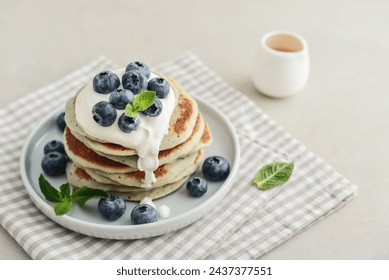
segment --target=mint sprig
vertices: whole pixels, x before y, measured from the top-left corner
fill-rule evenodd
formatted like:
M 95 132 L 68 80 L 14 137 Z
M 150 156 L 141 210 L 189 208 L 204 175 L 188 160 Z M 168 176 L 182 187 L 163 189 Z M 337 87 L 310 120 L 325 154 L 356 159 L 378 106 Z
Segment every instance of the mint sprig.
M 39 183 L 40 189 L 43 194 L 48 201 L 54 202 L 54 210 L 56 215 L 63 215 L 70 211 L 73 207 L 74 201 L 79 205 L 83 207 L 88 200 L 96 198 L 105 198 L 109 197 L 109 194 L 103 190 L 91 188 L 84 186 L 76 190 L 71 195 L 71 189 L 69 183 L 66 183 L 60 186 L 60 190 L 59 191 L 50 184 L 42 174 L 41 174 L 39 178 Z
M 294 167 L 294 162 L 289 163 L 277 162 L 276 163 L 268 164 L 264 166 L 258 171 L 253 180 L 253 183 L 261 190 L 267 190 L 280 185 L 288 181 L 292 174 Z
M 156 96 L 156 92 L 154 91 L 144 91 L 134 96 L 136 97 L 134 99 L 134 100 L 132 104 L 128 103 L 125 108 L 125 115 L 128 117 L 133 118 L 137 118 L 139 113 L 145 110 L 151 106 L 154 102 Z
M 109 196 L 108 193 L 102 190 L 98 189 L 93 189 L 86 186 L 83 186 L 83 187 L 76 189 L 73 194 L 73 197 L 77 204 L 78 204 L 82 207 L 84 206 L 87 201 L 93 198 L 105 198 Z

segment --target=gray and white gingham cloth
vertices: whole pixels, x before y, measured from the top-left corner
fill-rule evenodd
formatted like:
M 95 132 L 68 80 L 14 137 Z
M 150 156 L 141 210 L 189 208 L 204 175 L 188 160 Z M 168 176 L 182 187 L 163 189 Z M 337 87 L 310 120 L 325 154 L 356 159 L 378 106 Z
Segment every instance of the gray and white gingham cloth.
M 28 196 L 20 177 L 19 160 L 22 146 L 27 136 L 39 120 L 50 113 L 52 109 L 64 104 L 75 92 L 78 87 L 90 79 L 101 70 L 111 69 L 116 66 L 106 58 L 101 57 L 54 83 L 27 95 L 4 108 L 0 112 L 0 220 L 2 225 L 33 259 L 257 259 L 270 250 L 299 233 L 342 206 L 356 194 L 357 188 L 289 135 L 265 114 L 248 98 L 231 87 L 209 69 L 193 53 L 188 53 L 153 68 L 177 79 L 190 94 L 206 100 L 227 116 L 234 126 L 239 138 L 241 150 L 241 164 L 231 190 L 221 203 L 216 206 L 212 214 L 187 227 L 172 233 L 150 239 L 117 241 L 90 237 L 68 230 L 49 219 L 36 208 Z M 251 182 L 257 170 L 265 164 L 280 160 L 296 162 L 292 178 L 285 185 L 266 191 L 259 191 Z M 17 110 L 22 104 L 24 110 Z

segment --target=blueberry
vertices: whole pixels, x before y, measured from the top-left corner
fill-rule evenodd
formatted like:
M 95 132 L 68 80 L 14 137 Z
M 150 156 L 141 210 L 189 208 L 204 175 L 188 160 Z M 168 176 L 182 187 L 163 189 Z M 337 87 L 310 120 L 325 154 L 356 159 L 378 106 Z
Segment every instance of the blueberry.
M 44 154 L 47 154 L 54 151 L 57 152 L 64 154 L 65 154 L 65 151 L 63 143 L 61 141 L 53 140 L 49 142 L 44 146 Z
M 108 198 L 101 198 L 98 203 L 98 209 L 101 215 L 106 219 L 110 221 L 114 221 L 120 218 L 124 213 L 126 209 L 126 203 L 123 198 L 117 195 L 112 195 Z
M 120 117 L 118 121 L 118 125 L 120 129 L 124 132 L 128 133 L 135 130 L 139 127 L 140 119 L 138 118 L 132 118 L 127 116 L 123 113 Z
M 127 65 L 125 72 L 127 72 L 131 70 L 138 70 L 143 73 L 146 76 L 147 80 L 150 76 L 150 71 L 149 67 L 145 64 L 141 62 L 137 61 L 136 62 L 132 62 Z
M 131 70 L 123 74 L 122 79 L 123 88 L 127 89 L 131 91 L 135 94 L 137 94 L 145 90 L 147 86 L 147 78 L 145 74 L 138 70 Z
M 147 89 L 151 91 L 155 91 L 157 97 L 162 99 L 168 96 L 170 89 L 170 87 L 168 83 L 165 79 L 158 77 L 151 79 L 148 83 Z
M 190 195 L 194 197 L 198 197 L 202 196 L 206 191 L 207 193 L 208 186 L 207 181 L 204 179 L 200 177 L 195 177 L 193 178 L 187 182 L 186 187 L 187 190 Z
M 131 215 L 131 221 L 133 225 L 139 224 L 152 223 L 157 221 L 158 217 L 158 215 L 156 209 L 150 205 L 146 204 L 139 204 L 132 210 Z
M 154 103 L 150 107 L 143 111 L 141 113 L 146 116 L 152 117 L 156 117 L 161 114 L 163 107 L 162 103 L 159 98 L 155 97 Z
M 121 110 L 125 109 L 125 108 L 128 103 L 132 103 L 134 99 L 134 95 L 130 90 L 126 89 L 116 89 L 110 94 L 109 101 L 116 109 Z
M 230 172 L 230 166 L 228 162 L 222 157 L 218 156 L 212 156 L 207 158 L 204 162 L 202 166 L 202 171 L 205 177 L 210 180 L 213 181 L 220 181 L 225 180 L 228 176 Z
M 105 71 L 96 75 L 93 80 L 93 86 L 94 90 L 98 93 L 106 94 L 111 92 L 118 88 L 120 84 L 120 80 L 118 76 L 114 73 L 110 71 Z
M 46 154 L 43 158 L 41 164 L 41 166 L 43 170 L 47 175 L 55 177 L 56 176 L 60 176 L 64 174 L 65 174 L 67 162 L 67 158 L 66 157 L 63 153 L 59 153 L 59 152 L 54 151 Z
M 116 110 L 114 106 L 108 102 L 104 101 L 101 101 L 94 105 L 92 109 L 92 111 L 93 119 L 100 125 L 104 127 L 106 127 L 112 125 L 116 119 L 117 115 L 117 114 Z
M 65 119 L 64 120 L 65 112 L 63 112 L 57 116 L 56 123 L 59 129 L 63 132 L 66 126 Z

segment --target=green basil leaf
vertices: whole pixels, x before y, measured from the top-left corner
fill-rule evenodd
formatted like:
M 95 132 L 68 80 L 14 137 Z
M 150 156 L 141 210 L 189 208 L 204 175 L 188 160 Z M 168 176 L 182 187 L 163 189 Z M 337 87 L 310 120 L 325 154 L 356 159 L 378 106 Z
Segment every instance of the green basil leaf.
M 59 202 L 61 201 L 60 192 L 49 183 L 42 174 L 41 174 L 39 178 L 39 183 L 40 189 L 44 196 L 45 196 L 46 200 L 53 202 Z
M 68 198 L 54 204 L 54 210 L 56 215 L 63 215 L 70 211 L 73 205 L 73 202 L 71 198 Z
M 154 91 L 143 91 L 135 96 L 133 103 L 133 107 L 137 110 L 133 110 L 136 112 L 140 112 L 145 110 L 150 107 L 154 103 L 156 95 L 156 92 Z
M 266 190 L 280 185 L 288 181 L 293 172 L 294 166 L 294 162 L 288 163 L 278 162 L 276 163 L 268 164 L 261 168 L 257 173 L 254 178 L 253 183 L 261 190 Z
M 132 104 L 128 103 L 125 108 L 125 115 L 128 116 L 128 114 L 132 113 L 133 112 L 133 108 Z
M 105 198 L 109 197 L 109 194 L 103 190 L 90 188 L 85 186 L 82 187 L 77 189 L 73 192 L 73 199 L 77 202 L 75 203 L 79 204 L 82 208 L 88 200 L 95 198 Z
M 125 115 L 128 117 L 133 118 L 137 118 L 138 116 L 138 112 L 134 110 L 136 110 L 136 109 L 132 104 L 128 103 L 125 108 Z
M 71 192 L 70 185 L 67 183 L 60 186 L 60 196 L 63 198 L 71 198 Z

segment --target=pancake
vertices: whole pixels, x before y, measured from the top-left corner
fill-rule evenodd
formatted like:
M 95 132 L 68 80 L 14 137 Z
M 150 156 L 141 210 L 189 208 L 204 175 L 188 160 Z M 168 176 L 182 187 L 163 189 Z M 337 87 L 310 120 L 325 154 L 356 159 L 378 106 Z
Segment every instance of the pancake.
M 123 185 L 140 187 L 144 176 L 144 172 L 135 169 L 107 158 L 103 157 L 87 147 L 73 136 L 69 129 L 67 127 L 64 134 L 65 142 L 65 150 L 69 157 L 76 165 L 89 170 L 89 175 L 96 174 L 110 179 L 110 181 L 106 181 L 101 183 L 112 183 L 111 180 Z M 158 169 L 154 171 L 157 181 L 153 186 L 156 187 L 164 185 L 175 181 L 194 172 L 202 159 L 203 155 L 202 149 L 199 150 L 178 159 L 168 164 L 161 165 Z
M 105 172 L 124 173 L 129 172 L 137 170 L 136 169 L 104 157 L 98 154 L 90 149 L 76 138 L 73 135 L 68 127 L 66 127 L 64 133 L 64 144 L 66 153 L 71 160 L 80 166 L 102 170 Z
M 210 137 L 202 137 L 205 136 L 210 135 L 209 127 L 204 122 L 203 117 L 199 114 L 192 134 L 186 141 L 175 147 L 167 150 L 160 151 L 158 157 L 159 161 L 159 165 L 170 163 L 179 158 L 188 154 L 196 151 L 209 145 L 211 140 Z M 104 154 L 100 152 L 95 151 L 102 156 L 123 164 L 127 165 L 134 168 L 138 168 L 137 167 L 138 156 L 116 156 Z M 74 136 L 80 140 L 76 134 Z
M 186 93 L 178 83 L 171 78 L 165 77 L 169 83 L 177 97 L 177 102 L 170 121 L 168 133 L 164 137 L 160 146 L 160 150 L 165 150 L 170 149 L 186 141 L 191 136 L 198 117 L 198 106 L 194 99 L 188 95 Z M 84 132 L 76 121 L 75 110 L 75 105 L 77 94 L 84 88 L 82 87 L 73 98 L 68 101 L 66 107 L 65 121 L 70 130 L 76 134 L 84 137 L 81 141 L 94 150 L 106 154 L 111 155 L 124 156 L 135 155 L 136 151 L 134 149 L 126 148 L 114 143 L 107 143 L 103 140 L 94 138 Z
M 118 186 L 122 186 L 121 184 L 108 178 L 108 177 L 101 175 L 93 170 L 94 169 L 85 168 L 75 165 L 76 166 L 82 169 L 94 180 L 99 183 L 113 185 Z
M 195 172 L 199 165 L 202 161 L 204 156 L 203 150 L 198 150 L 198 151 L 188 155 L 188 156 L 178 159 L 171 163 L 160 166 L 154 172 L 157 181 L 153 184 L 153 187 L 159 187 L 176 181 Z M 93 178 L 94 172 L 101 176 L 106 177 L 113 181 L 120 183 L 121 185 L 133 187 L 141 187 L 144 176 L 144 171 L 136 171 L 125 173 L 107 173 L 97 170 L 93 170 L 89 169 L 88 174 Z
M 161 187 L 154 188 L 150 189 L 132 188 L 127 187 L 127 188 L 123 190 L 119 190 L 115 185 L 109 184 L 100 183 L 94 180 L 82 169 L 73 164 L 69 164 L 67 168 L 67 176 L 70 184 L 77 188 L 78 187 L 87 186 L 104 190 L 111 194 L 115 194 L 120 196 L 129 201 L 141 201 L 145 196 L 149 197 L 153 200 L 163 197 L 175 191 L 181 187 L 190 176 L 185 177 L 174 183 L 168 184 Z
M 212 143 L 212 137 L 210 129 L 207 123 L 205 123 L 205 126 L 204 131 L 199 142 L 196 145 L 193 150 L 194 151 L 201 149 L 208 146 Z

